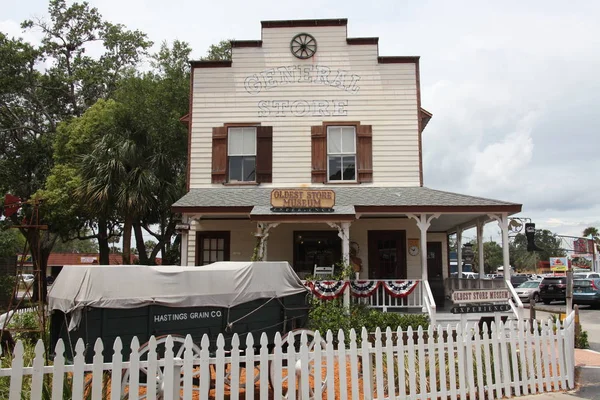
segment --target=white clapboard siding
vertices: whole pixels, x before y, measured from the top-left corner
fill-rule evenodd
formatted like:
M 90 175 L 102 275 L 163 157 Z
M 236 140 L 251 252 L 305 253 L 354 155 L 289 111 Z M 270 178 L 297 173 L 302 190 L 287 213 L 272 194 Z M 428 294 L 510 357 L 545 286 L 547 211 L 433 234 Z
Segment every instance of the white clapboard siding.
M 236 333 L 229 342 L 221 334 L 212 343 L 205 334 L 199 343 L 193 343 L 191 336 L 151 338 L 148 343 L 140 344 L 137 338 L 133 338 L 127 360 L 122 357 L 123 344 L 118 337 L 112 345 L 112 361 L 105 364 L 103 350 L 107 347 L 99 340 L 94 343 L 92 364 L 86 364 L 85 351 L 92 351 L 81 339 L 75 342 L 73 359 L 65 363 L 65 343 L 60 339 L 54 350 L 56 354 L 53 363 L 46 363 L 44 344 L 40 341 L 35 345 L 35 359 L 26 363 L 23 342 L 15 345 L 11 368 L 0 368 L 0 378 L 9 382 L 8 400 L 21 399 L 23 395 L 34 400 L 41 400 L 49 392 L 52 400 L 64 398 L 106 400 L 104 388 L 110 387 L 110 399 L 120 399 L 129 392 L 129 400 L 143 388 L 145 399 L 175 399 L 182 398 L 217 399 L 338 399 L 392 399 L 461 398 L 498 399 L 573 388 L 574 322 L 571 314 L 564 323 L 517 323 L 484 325 L 481 331 L 477 325 L 418 328 L 377 329 L 370 334 L 364 327 L 359 335 L 352 329 L 347 336 L 343 331 L 326 333 L 324 341 L 319 333 L 305 330 L 295 331 L 283 337 L 278 332 L 271 341 L 264 332 L 261 336 L 245 335 L 244 346 Z
M 346 26 L 290 28 L 270 28 L 262 30 L 262 47 L 233 48 L 232 67 L 199 68 L 193 69 L 193 89 L 191 111 L 190 188 L 211 186 L 212 128 L 228 123 L 259 123 L 273 127 L 273 185 L 311 184 L 311 126 L 320 125 L 325 121 L 356 121 L 373 126 L 373 185 L 419 186 L 418 100 L 417 95 L 416 65 L 412 63 L 378 64 L 378 45 L 349 45 L 346 41 Z M 335 79 L 338 70 L 347 71 L 347 80 L 352 75 L 360 76 L 357 85 L 359 90 L 354 92 L 326 84 L 296 79 L 290 83 L 282 83 L 252 94 L 245 88 L 246 79 L 267 70 L 284 66 L 293 67 L 327 66 L 330 70 L 329 82 Z M 345 115 L 333 115 L 333 105 L 328 108 L 332 115 L 299 115 L 286 111 L 283 116 L 275 116 L 275 112 L 271 107 L 269 115 L 259 114 L 259 101 L 288 101 L 291 105 L 295 100 L 318 101 L 345 101 Z M 313 35 L 318 43 L 318 50 L 315 57 L 305 60 L 296 59 L 290 52 L 290 40 L 295 34 L 306 31 Z

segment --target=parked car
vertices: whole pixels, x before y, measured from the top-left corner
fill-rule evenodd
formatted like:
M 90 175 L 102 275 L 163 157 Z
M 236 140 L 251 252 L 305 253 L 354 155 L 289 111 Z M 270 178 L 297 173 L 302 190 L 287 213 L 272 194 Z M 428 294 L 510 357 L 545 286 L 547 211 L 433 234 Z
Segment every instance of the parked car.
M 529 277 L 526 275 L 512 275 L 510 278 L 511 284 L 514 286 L 512 287 L 517 287 L 523 283 L 529 280 Z
M 525 282 L 524 282 L 515 289 L 517 294 L 522 302 L 528 302 L 533 299 L 537 302 L 541 301 L 540 300 L 539 288 L 542 280 L 530 280 Z
M 575 279 L 573 282 L 573 302 L 577 304 L 588 304 L 592 307 L 596 307 L 600 306 L 600 278 L 594 278 L 592 279 Z
M 21 274 L 21 278 L 24 283 L 29 284 L 33 282 L 34 280 L 34 275 L 32 274 Z
M 546 304 L 550 304 L 553 300 L 565 301 L 566 297 L 566 283 L 567 279 L 566 276 L 551 276 L 549 277 L 544 277 L 539 287 L 539 291 L 541 300 Z
M 573 278 L 574 280 L 579 279 L 596 279 L 600 278 L 600 274 L 599 273 L 587 272 L 578 272 L 573 274 Z

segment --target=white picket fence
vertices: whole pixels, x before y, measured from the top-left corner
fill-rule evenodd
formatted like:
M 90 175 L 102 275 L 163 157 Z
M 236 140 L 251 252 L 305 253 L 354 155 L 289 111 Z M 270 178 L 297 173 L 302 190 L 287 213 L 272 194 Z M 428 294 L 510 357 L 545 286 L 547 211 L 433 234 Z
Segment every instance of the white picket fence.
M 574 388 L 574 316 L 570 315 L 563 325 L 548 323 L 530 325 L 526 323 L 501 325 L 479 331 L 477 326 L 453 326 L 401 331 L 388 329 L 370 334 L 363 328 L 359 338 L 353 330 L 347 339 L 341 330 L 336 337 L 329 331 L 324 339 L 317 333 L 306 332 L 284 336 L 277 334 L 271 346 L 264 334 L 256 347 L 251 334 L 245 338 L 246 349 L 256 348 L 256 352 L 243 352 L 238 336 L 232 337 L 230 350 L 226 352 L 225 339 L 220 335 L 215 346 L 206 336 L 196 345 L 189 336 L 185 339 L 176 337 L 158 338 L 140 346 L 136 338 L 132 341 L 129 361 L 122 361 L 122 342 L 118 339 L 114 342 L 112 363 L 105 363 L 102 356 L 103 344 L 99 341 L 95 343 L 93 364 L 85 364 L 85 344 L 80 340 L 75 347 L 76 355 L 72 363 L 65 364 L 63 341 L 58 343 L 53 365 L 44 365 L 44 347 L 41 341 L 37 343 L 32 364 L 25 363 L 23 343 L 16 344 L 11 368 L 0 368 L 0 387 L 10 385 L 8 400 L 26 398 L 41 399 L 44 390 L 51 394 L 51 399 L 97 400 L 130 398 L 149 399 L 318 399 L 435 399 L 439 398 L 464 399 L 495 399 Z

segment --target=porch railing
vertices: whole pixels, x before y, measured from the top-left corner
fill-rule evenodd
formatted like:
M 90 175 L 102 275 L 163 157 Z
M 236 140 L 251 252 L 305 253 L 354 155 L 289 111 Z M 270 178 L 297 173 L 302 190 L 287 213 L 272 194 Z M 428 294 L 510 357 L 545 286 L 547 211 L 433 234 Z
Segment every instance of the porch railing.
M 409 279 L 405 280 L 370 280 L 336 281 L 327 280 L 319 281 L 302 281 L 317 296 L 322 299 L 331 299 L 341 297 L 344 290 L 350 290 L 351 294 L 350 296 L 351 300 L 354 304 L 363 304 L 373 308 L 379 309 L 384 312 L 393 311 L 397 311 L 403 309 L 423 309 L 425 306 L 423 298 L 424 294 L 424 288 L 422 280 L 418 279 Z M 357 286 L 352 288 L 351 284 Z
M 423 296 L 423 300 L 425 308 L 429 315 L 430 319 L 430 324 L 435 326 L 436 322 L 436 304 L 428 281 L 423 281 L 424 292 Z
M 381 282 L 373 294 L 368 297 L 360 298 L 354 298 L 354 301 L 367 305 L 372 308 L 381 309 L 383 312 L 394 311 L 394 309 L 424 308 L 423 297 L 423 282 L 419 279 L 411 279 L 410 281 L 417 282 L 416 286 L 412 292 L 403 297 L 397 297 L 390 295 L 383 285 L 384 282 L 389 282 L 389 280 L 368 280 L 375 282 Z
M 512 299 L 509 299 L 509 304 L 518 321 L 523 318 L 524 318 L 524 314 L 523 310 L 524 310 L 523 304 L 515 290 L 510 280 L 506 280 L 505 283 L 511 294 Z

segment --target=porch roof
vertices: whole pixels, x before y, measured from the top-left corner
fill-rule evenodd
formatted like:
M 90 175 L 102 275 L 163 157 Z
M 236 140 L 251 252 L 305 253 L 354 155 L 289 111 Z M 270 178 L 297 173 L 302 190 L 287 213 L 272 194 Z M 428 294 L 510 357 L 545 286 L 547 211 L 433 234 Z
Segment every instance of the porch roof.
M 335 187 L 327 186 L 326 189 L 335 191 L 336 196 L 335 205 L 335 214 L 374 213 L 413 213 L 417 212 L 464 213 L 482 213 L 505 212 L 511 214 L 520 212 L 523 205 L 515 203 L 437 190 L 424 187 L 373 187 L 367 186 Z M 226 211 L 260 215 L 266 214 L 273 215 L 270 211 L 270 196 L 273 189 L 293 189 L 291 188 L 259 187 L 208 187 L 192 189 L 184 196 L 173 204 L 173 211 L 184 213 L 209 213 Z M 325 189 L 325 187 L 314 187 L 313 189 Z

